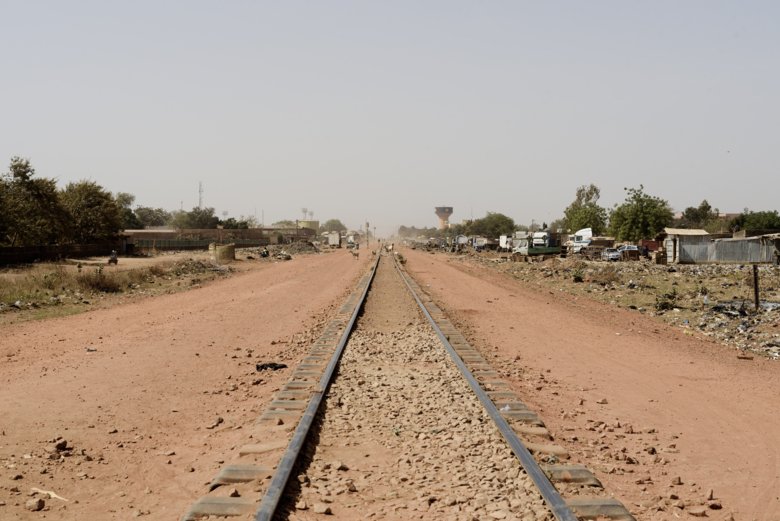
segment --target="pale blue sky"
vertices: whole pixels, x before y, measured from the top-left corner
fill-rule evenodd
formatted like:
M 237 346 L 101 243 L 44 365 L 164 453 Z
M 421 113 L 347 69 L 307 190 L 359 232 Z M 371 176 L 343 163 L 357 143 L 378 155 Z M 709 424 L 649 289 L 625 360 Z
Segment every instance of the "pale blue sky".
M 204 183 L 204 204 L 234 216 L 264 212 L 265 222 L 300 217 L 300 207 L 312 208 L 315 219 L 340 218 L 353 229 L 368 220 L 385 234 L 400 224 L 435 226 L 434 205 L 455 206 L 452 222 L 498 210 L 525 224 L 559 218 L 580 184 L 596 183 L 605 206 L 623 201 L 623 187 L 644 184 L 646 192 L 666 198 L 677 211 L 706 199 L 723 211 L 778 209 L 780 174 L 780 2 L 660 1 L 492 2 L 426 1 L 210 2 L 94 1 L 50 2 L 1 0 L 0 5 L 0 160 L 4 169 L 13 154 L 30 158 L 40 175 L 66 182 L 90 178 L 110 190 L 134 193 L 138 204 L 189 209 L 198 203 L 198 181 Z

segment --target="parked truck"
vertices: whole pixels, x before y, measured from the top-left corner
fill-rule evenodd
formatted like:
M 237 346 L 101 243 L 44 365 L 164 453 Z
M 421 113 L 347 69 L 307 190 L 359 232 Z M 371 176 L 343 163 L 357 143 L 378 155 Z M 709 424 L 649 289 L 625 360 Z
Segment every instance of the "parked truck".
M 610 248 L 614 246 L 615 241 L 614 237 L 594 236 L 591 228 L 586 228 L 577 231 L 566 245 L 570 253 L 579 254 L 592 259 L 599 259 L 605 248 Z
M 513 240 L 513 253 L 522 256 L 557 255 L 562 254 L 562 249 L 559 234 L 545 231 L 529 233 L 523 235 L 517 235 Z
M 340 232 L 336 231 L 332 231 L 327 234 L 327 243 L 330 248 L 341 248 L 341 236 Z
M 590 244 L 592 240 L 593 236 L 591 228 L 585 228 L 577 231 L 575 233 L 571 239 L 569 245 L 568 245 L 571 253 L 580 253 L 582 249 L 587 248 Z

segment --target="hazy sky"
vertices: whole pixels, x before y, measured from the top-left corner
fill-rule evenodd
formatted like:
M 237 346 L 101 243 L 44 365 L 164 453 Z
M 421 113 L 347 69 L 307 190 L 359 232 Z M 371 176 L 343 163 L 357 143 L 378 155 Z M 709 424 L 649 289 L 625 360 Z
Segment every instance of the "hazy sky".
M 198 181 L 204 184 L 204 204 L 233 215 L 264 215 L 265 223 L 301 216 L 302 206 L 313 210 L 315 219 L 339 218 L 352 228 L 368 221 L 385 235 L 400 224 L 435 226 L 434 205 L 455 206 L 452 222 L 498 210 L 525 224 L 559 218 L 580 184 L 597 183 L 606 207 L 624 200 L 623 188 L 644 184 L 646 192 L 666 198 L 677 211 L 706 199 L 722 211 L 779 209 L 780 195 L 780 2 L 720 1 L 396 1 L 178 1 L 0 1 L 0 160 L 4 172 L 12 155 L 30 158 L 39 175 L 67 182 L 90 178 L 110 190 L 136 194 L 136 204 L 189 209 L 198 204 Z

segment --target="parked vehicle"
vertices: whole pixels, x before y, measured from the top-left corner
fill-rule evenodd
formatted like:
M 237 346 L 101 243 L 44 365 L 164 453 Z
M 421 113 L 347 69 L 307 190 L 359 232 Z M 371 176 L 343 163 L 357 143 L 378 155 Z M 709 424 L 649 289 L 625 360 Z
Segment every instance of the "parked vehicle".
M 622 253 L 615 248 L 605 248 L 601 253 L 602 260 L 609 261 L 618 261 L 622 259 Z
M 506 235 L 501 235 L 499 239 L 499 248 L 502 250 L 511 250 L 513 246 L 513 240 L 512 236 Z
M 473 248 L 477 251 L 480 251 L 486 249 L 488 245 L 488 239 L 484 237 L 474 237 L 472 240 L 472 244 Z
M 328 232 L 327 239 L 327 243 L 330 248 L 341 248 L 341 235 L 339 231 Z
M 538 255 L 559 255 L 562 251 L 559 236 L 558 234 L 543 231 L 545 232 L 537 232 L 523 236 L 516 236 L 513 240 L 513 247 L 512 252 L 521 255 L 533 256 Z
M 593 236 L 591 228 L 584 228 L 586 229 L 581 229 L 575 232 L 574 236 L 571 242 L 571 253 L 580 253 L 582 249 L 583 249 L 590 245 Z
M 640 256 L 640 252 L 638 246 L 632 245 L 623 245 L 617 248 L 621 255 L 621 260 L 639 260 Z

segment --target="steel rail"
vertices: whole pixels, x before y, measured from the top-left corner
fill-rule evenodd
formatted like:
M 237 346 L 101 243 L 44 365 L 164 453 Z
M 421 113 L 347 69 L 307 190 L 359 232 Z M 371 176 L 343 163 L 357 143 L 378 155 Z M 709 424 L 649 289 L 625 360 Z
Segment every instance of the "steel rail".
M 536 485 L 545 501 L 558 521 L 577 521 L 578 519 L 525 446 L 472 374 L 442 331 L 413 288 L 394 256 L 394 264 L 400 276 L 452 359 L 471 388 L 477 396 L 488 414 L 492 419 L 527 473 Z
M 318 387 L 313 391 L 309 402 L 300 420 L 272 478 L 268 488 L 254 517 L 255 521 L 272 521 L 279 503 L 320 406 L 334 375 L 344 349 L 351 334 L 376 272 L 381 255 L 377 251 L 377 258 L 371 270 L 370 276 L 340 340 L 320 380 Z

